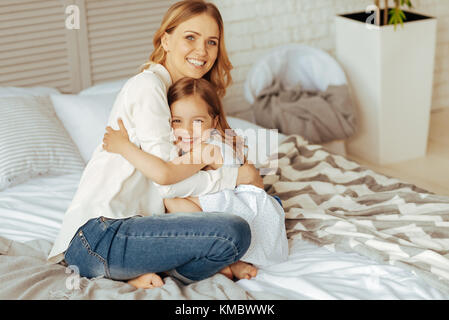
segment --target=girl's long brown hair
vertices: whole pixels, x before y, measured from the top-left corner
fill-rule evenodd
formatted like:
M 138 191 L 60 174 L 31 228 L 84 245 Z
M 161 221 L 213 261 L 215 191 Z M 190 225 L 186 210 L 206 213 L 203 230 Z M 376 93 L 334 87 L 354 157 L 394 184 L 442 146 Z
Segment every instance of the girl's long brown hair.
M 227 122 L 226 117 L 221 100 L 217 93 L 217 90 L 213 84 L 203 78 L 197 79 L 185 77 L 180 79 L 170 86 L 167 96 L 169 106 L 181 99 L 191 96 L 199 96 L 208 106 L 208 112 L 212 119 L 218 117 L 216 128 L 226 143 L 231 144 L 239 160 L 243 162 L 246 161 L 245 152 L 246 147 L 243 138 L 237 135 Z
M 141 66 L 141 71 L 147 69 L 152 63 L 163 64 L 166 58 L 166 53 L 161 43 L 161 39 L 165 32 L 170 34 L 178 25 L 191 18 L 201 14 L 207 14 L 216 20 L 219 30 L 219 39 L 217 59 L 211 69 L 202 77 L 210 81 L 216 88 L 217 92 L 220 97 L 224 97 L 227 87 L 232 83 L 232 79 L 230 71 L 233 67 L 228 57 L 224 40 L 224 29 L 222 17 L 217 7 L 212 3 L 201 0 L 184 0 L 173 4 L 168 10 L 164 16 L 160 26 L 153 38 L 153 42 L 154 50 L 151 54 L 148 62 Z

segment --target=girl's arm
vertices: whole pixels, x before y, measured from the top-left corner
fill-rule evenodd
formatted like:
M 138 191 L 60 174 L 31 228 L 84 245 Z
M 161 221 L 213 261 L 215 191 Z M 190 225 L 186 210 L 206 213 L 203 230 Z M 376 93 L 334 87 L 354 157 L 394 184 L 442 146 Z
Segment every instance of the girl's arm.
M 191 152 L 167 162 L 156 156 L 145 152 L 129 141 L 129 137 L 122 120 L 118 119 L 119 130 L 114 130 L 108 126 L 103 139 L 103 147 L 106 151 L 119 154 L 129 161 L 133 166 L 144 174 L 148 178 L 161 185 L 170 185 L 188 178 L 206 166 L 222 162 L 221 156 L 218 147 L 212 145 L 204 144 L 196 146 L 195 153 Z
M 172 131 L 170 124 L 170 110 L 168 106 L 166 86 L 155 73 L 165 74 L 169 79 L 169 75 L 163 66 L 155 65 L 154 71 L 146 71 L 136 75 L 125 87 L 124 100 L 125 108 L 122 117 L 130 137 L 130 141 L 147 153 L 153 154 L 163 160 L 168 161 L 177 157 L 176 147 L 171 143 Z M 253 165 L 245 164 L 239 168 L 231 167 L 223 167 L 217 170 L 199 171 L 190 177 L 171 185 L 159 185 L 155 183 L 162 198 L 177 197 L 198 196 L 227 189 L 233 189 L 238 184 L 246 184 L 263 185 L 262 179 Z M 113 110 L 107 124 L 116 128 L 118 113 Z M 168 174 L 169 178 L 177 178 L 173 175 Z

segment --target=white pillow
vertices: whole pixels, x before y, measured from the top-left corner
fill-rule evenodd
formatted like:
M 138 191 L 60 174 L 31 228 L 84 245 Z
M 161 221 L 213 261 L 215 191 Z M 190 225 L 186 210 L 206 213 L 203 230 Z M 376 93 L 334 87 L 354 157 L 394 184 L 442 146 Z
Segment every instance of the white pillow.
M 304 90 L 312 90 L 325 91 L 329 85 L 341 85 L 346 84 L 346 77 L 343 70 L 336 60 L 323 50 L 302 44 L 292 43 L 279 46 L 272 49 L 258 60 L 251 68 L 247 75 L 244 85 L 244 95 L 246 100 L 252 105 L 261 91 L 271 85 L 276 79 L 281 82 L 282 86 L 286 89 L 293 87 L 300 83 Z
M 83 90 L 78 94 L 80 95 L 95 95 L 113 93 L 118 94 L 118 93 L 121 89 L 128 79 L 121 79 L 119 80 L 107 82 L 92 86 Z
M 60 93 L 57 89 L 49 87 L 0 87 L 0 97 L 4 97 L 25 96 L 46 96 L 52 94 L 60 94 Z
M 116 97 L 117 93 L 110 93 L 99 95 L 84 95 L 86 96 L 61 94 L 50 96 L 57 115 L 67 130 L 78 149 L 82 157 L 86 163 L 89 161 L 96 147 L 101 143 L 107 124 L 108 118 Z
M 227 116 L 226 118 L 229 125 L 234 129 L 240 129 L 244 131 L 250 128 L 254 129 L 267 130 L 271 130 L 258 125 L 248 121 L 230 116 Z M 281 143 L 287 136 L 281 133 L 278 133 L 278 143 Z
M 0 98 L 0 190 L 15 185 L 42 174 L 64 174 L 80 172 L 84 167 L 83 161 L 78 151 L 54 111 L 49 97 L 21 96 L 23 97 L 10 97 Z
M 248 147 L 248 155 L 247 153 L 248 160 L 255 164 L 256 167 L 266 162 L 266 161 L 271 154 L 278 152 L 278 147 L 282 141 L 287 137 L 285 135 L 270 129 L 265 128 L 245 120 L 229 116 L 226 117 L 228 123 L 239 135 L 243 135 L 246 140 L 246 143 Z

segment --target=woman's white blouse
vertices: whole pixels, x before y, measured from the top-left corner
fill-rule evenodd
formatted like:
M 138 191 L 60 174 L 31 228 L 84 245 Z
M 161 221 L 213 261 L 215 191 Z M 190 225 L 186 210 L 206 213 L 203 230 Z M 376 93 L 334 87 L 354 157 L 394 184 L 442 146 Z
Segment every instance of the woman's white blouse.
M 82 175 L 78 188 L 70 205 L 65 214 L 62 226 L 48 258 L 51 262 L 60 262 L 63 258 L 63 254 L 67 249 L 71 240 L 78 229 L 90 219 L 102 216 L 114 219 L 120 219 L 138 215 L 147 216 L 155 214 L 164 214 L 163 198 L 197 196 L 222 190 L 235 188 L 239 168 L 222 167 L 218 170 L 201 171 L 187 179 L 170 186 L 160 186 L 148 179 L 120 155 L 104 151 L 101 143 L 95 150 Z M 171 116 L 167 100 L 167 91 L 172 82 L 169 72 L 161 64 L 152 64 L 149 68 L 128 80 L 118 95 L 113 107 L 107 124 L 117 130 L 118 128 L 117 119 L 121 118 L 128 132 L 130 140 L 143 150 L 167 161 L 177 157 L 176 148 L 171 142 L 173 138 L 173 132 L 170 123 Z

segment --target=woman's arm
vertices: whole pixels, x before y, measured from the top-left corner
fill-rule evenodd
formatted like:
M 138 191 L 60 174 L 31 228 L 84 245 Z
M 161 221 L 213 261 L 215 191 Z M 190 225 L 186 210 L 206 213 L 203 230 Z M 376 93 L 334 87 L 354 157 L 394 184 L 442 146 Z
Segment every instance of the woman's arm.
M 129 137 L 122 120 L 118 119 L 119 130 L 113 130 L 109 125 L 106 129 L 107 133 L 103 137 L 103 147 L 106 151 L 119 154 L 129 161 L 133 166 L 144 174 L 148 178 L 161 185 L 168 185 L 176 183 L 185 179 L 191 176 L 206 166 L 213 164 L 216 169 L 222 160 L 218 147 L 206 144 L 195 146 L 197 152 L 191 152 L 167 162 L 156 156 L 145 152 L 129 141 Z

